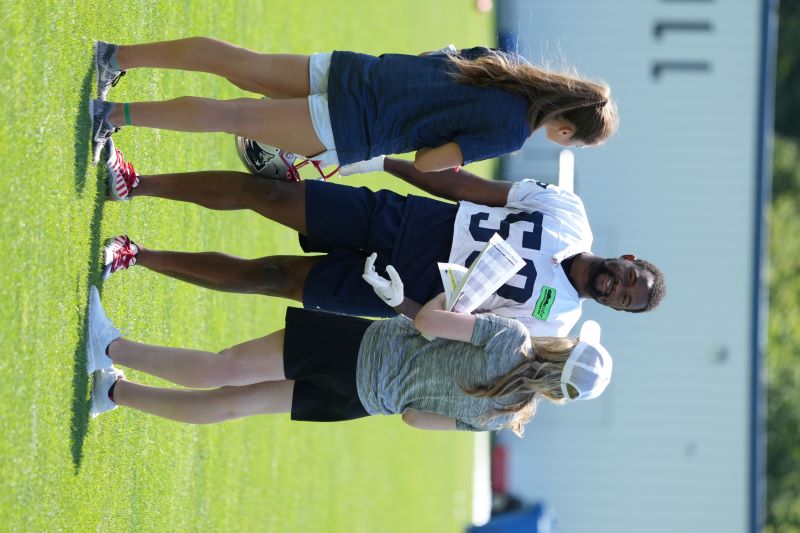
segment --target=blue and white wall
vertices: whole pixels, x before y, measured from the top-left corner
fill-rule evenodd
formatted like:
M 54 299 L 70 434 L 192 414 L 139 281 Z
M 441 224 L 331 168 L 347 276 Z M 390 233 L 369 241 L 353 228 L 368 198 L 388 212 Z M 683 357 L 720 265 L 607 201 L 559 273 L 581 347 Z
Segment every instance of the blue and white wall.
M 651 314 L 635 315 L 615 312 L 587 302 L 583 318 L 597 319 L 603 327 L 605 343 L 615 359 L 615 376 L 602 399 L 564 408 L 543 407 L 521 441 L 509 433 L 500 440 L 511 448 L 511 491 L 529 500 L 544 499 L 556 508 L 561 533 L 749 532 L 757 530 L 763 486 L 759 372 L 764 293 L 761 286 L 763 189 L 769 180 L 764 164 L 771 107 L 767 96 L 771 31 L 762 0 L 499 0 L 498 31 L 532 61 L 573 64 L 582 75 L 607 80 L 619 105 L 622 123 L 618 134 L 603 147 L 575 150 L 575 191 L 584 199 L 595 234 L 595 254 L 609 256 L 632 252 L 661 266 L 667 277 L 669 294 L 661 308 Z M 559 149 L 537 133 L 520 153 L 503 159 L 502 178 L 536 177 L 555 182 Z

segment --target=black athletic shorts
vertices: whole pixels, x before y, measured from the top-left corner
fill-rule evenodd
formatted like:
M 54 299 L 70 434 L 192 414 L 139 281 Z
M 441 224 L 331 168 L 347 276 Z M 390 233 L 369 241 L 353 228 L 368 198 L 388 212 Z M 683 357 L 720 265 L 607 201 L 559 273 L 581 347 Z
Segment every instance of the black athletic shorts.
M 404 282 L 405 296 L 422 304 L 444 290 L 436 262 L 448 262 L 458 205 L 413 195 L 403 196 L 387 190 L 374 192 L 365 187 L 355 187 L 317 181 L 306 181 L 306 217 L 307 235 L 299 238 L 304 252 L 325 252 L 309 273 L 303 287 L 303 303 L 305 308 L 326 310 L 350 315 L 383 317 L 394 316 L 395 312 L 376 296 L 371 286 L 362 279 L 365 260 L 373 251 L 378 254 L 375 266 L 378 273 L 385 276 L 385 265 L 392 264 Z
M 295 380 L 292 400 L 291 419 L 296 420 L 327 422 L 348 420 L 369 416 L 359 399 L 356 382 L 357 359 L 361 341 L 367 328 L 372 324 L 371 320 L 325 312 L 288 307 L 286 314 L 286 323 L 284 347 L 284 371 L 287 379 Z

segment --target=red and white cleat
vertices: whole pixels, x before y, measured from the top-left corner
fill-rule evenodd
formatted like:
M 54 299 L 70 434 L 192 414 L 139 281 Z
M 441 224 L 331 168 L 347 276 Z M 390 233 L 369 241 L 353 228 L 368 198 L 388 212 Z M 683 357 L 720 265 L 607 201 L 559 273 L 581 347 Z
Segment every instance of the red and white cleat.
M 126 269 L 136 264 L 136 259 L 139 249 L 125 234 L 108 239 L 105 244 L 104 251 L 104 265 L 102 275 L 102 280 L 106 279 L 117 270 Z
M 115 148 L 113 140 L 109 138 L 106 147 L 107 152 L 106 167 L 108 194 L 109 198 L 117 201 L 128 200 L 131 190 L 139 185 L 139 177 L 131 163 L 125 161 L 121 152 Z

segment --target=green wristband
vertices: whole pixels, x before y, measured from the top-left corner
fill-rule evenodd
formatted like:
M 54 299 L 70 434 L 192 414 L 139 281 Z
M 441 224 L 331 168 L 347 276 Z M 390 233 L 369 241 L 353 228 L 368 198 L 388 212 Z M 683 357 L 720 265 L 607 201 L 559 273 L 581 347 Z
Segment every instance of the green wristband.
M 131 125 L 130 112 L 130 110 L 129 103 L 124 103 L 124 112 L 125 124 L 127 125 Z

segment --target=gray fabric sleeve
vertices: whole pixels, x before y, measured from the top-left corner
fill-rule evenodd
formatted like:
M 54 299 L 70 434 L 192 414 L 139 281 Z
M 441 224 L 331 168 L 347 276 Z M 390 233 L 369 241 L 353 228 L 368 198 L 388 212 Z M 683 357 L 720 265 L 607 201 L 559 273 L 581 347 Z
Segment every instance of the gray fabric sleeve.
M 456 430 L 459 431 L 480 432 L 485 430 L 477 428 L 461 420 L 456 419 Z
M 507 333 L 515 338 L 514 342 L 519 341 L 520 346 L 529 338 L 527 329 L 522 323 L 514 319 L 509 318 L 493 314 L 478 314 L 470 343 L 479 347 L 486 346 L 501 333 Z M 502 342 L 508 342 L 508 338 L 503 336 Z
M 513 419 L 516 414 L 502 414 L 485 421 L 473 418 L 464 420 L 456 419 L 456 430 L 461 431 L 481 432 L 490 431 L 495 431 L 505 428 Z

